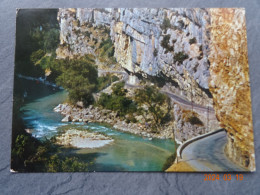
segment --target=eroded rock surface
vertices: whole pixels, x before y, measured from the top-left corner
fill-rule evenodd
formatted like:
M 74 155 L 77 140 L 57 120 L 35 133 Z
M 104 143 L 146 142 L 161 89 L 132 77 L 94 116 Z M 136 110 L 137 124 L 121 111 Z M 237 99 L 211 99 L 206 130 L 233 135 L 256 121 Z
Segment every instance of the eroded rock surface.
M 212 104 L 211 98 L 208 97 L 209 61 L 207 60 L 209 49 L 209 30 L 208 30 L 210 19 L 207 9 L 148 9 L 144 8 L 128 9 L 121 8 L 117 9 L 103 9 L 79 8 L 77 9 L 59 9 L 58 16 L 61 30 L 60 37 L 60 45 L 56 52 L 58 58 L 74 57 L 78 55 L 84 55 L 88 54 L 97 55 L 97 50 L 102 39 L 106 39 L 108 37 L 98 29 L 103 26 L 110 29 L 109 35 L 113 42 L 114 46 L 114 55 L 120 68 L 126 69 L 133 75 L 137 74 L 145 77 L 149 76 L 164 77 L 170 79 L 174 84 L 175 91 L 178 91 L 190 100 L 200 104 Z
M 212 27 L 211 32 L 210 55 L 209 59 L 211 63 L 210 70 L 211 77 L 210 82 L 210 90 L 213 96 L 214 104 L 216 115 L 222 127 L 226 129 L 228 133 L 228 143 L 226 147 L 226 152 L 230 158 L 241 165 L 248 168 L 252 171 L 255 170 L 255 159 L 254 152 L 253 131 L 252 120 L 251 101 L 249 75 L 249 70 L 247 52 L 247 43 L 245 17 L 245 13 L 244 9 L 210 9 Z

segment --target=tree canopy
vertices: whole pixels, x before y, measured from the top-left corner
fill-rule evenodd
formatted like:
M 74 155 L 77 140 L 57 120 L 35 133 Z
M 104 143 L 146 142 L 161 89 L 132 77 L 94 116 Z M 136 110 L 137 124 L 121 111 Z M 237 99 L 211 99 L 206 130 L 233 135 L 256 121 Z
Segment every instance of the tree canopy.
M 125 116 L 126 114 L 130 114 L 134 113 L 137 109 L 135 102 L 133 102 L 130 98 L 126 97 L 127 90 L 125 89 L 124 88 L 124 82 L 120 82 L 115 84 L 112 86 L 112 94 L 110 95 L 105 93 L 101 93 L 101 95 L 99 99 L 98 104 L 105 108 L 110 110 L 117 111 L 120 116 Z
M 56 80 L 58 85 L 60 85 L 66 89 L 69 93 L 69 98 L 72 103 L 76 103 L 78 101 L 82 101 L 84 104 L 86 106 L 92 103 L 93 101 L 92 93 L 95 92 L 97 85 L 98 72 L 93 60 L 91 58 L 85 57 L 81 57 L 77 59 L 68 59 L 55 60 L 55 61 L 52 66 L 53 69 L 58 72 L 59 75 Z
M 166 95 L 162 93 L 154 86 L 145 86 L 144 89 L 137 89 L 135 93 L 135 100 L 140 106 L 144 105 L 147 106 L 148 110 L 147 111 L 152 114 L 154 121 L 154 125 L 158 127 L 165 122 L 165 121 L 169 115 L 170 109 L 170 98 Z

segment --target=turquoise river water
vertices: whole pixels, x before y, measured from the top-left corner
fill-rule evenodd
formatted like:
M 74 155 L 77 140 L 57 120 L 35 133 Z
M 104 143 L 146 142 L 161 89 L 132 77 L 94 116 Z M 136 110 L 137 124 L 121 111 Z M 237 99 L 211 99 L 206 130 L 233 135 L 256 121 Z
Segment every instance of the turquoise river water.
M 64 155 L 75 156 L 86 162 L 93 161 L 93 165 L 90 166 L 89 171 L 161 171 L 163 165 L 168 157 L 174 152 L 176 147 L 174 141 L 169 139 L 154 139 L 150 140 L 146 138 L 128 133 L 122 132 L 103 125 L 92 123 L 87 124 L 81 123 L 74 123 L 75 125 L 86 130 L 96 132 L 100 132 L 113 138 L 114 142 L 105 146 L 100 148 L 90 149 L 86 148 L 82 149 L 72 148 L 63 148 L 62 151 Z M 55 90 L 41 84 L 26 90 L 27 96 L 25 105 L 21 108 L 23 120 L 27 128 L 34 129 L 32 135 L 37 138 L 40 139 L 50 138 L 58 133 L 57 128 L 72 123 L 61 123 L 62 115 L 53 111 L 53 108 L 64 101 L 66 100 L 67 94 L 64 90 Z

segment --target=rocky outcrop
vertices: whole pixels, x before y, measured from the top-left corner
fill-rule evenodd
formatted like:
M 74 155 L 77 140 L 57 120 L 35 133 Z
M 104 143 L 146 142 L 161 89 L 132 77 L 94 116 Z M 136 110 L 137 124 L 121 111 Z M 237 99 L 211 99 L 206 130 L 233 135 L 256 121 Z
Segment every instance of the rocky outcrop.
M 228 133 L 228 143 L 226 147 L 226 152 L 230 158 L 241 165 L 250 169 L 251 171 L 255 170 L 255 163 L 253 135 L 252 116 L 250 91 L 249 70 L 247 52 L 247 43 L 245 17 L 245 13 L 244 9 L 210 9 L 211 19 L 211 32 L 210 55 L 209 59 L 211 64 L 210 69 L 211 78 L 210 81 L 210 90 L 213 96 L 215 112 L 218 119 L 222 127 L 226 129 Z
M 204 105 L 213 103 L 208 93 L 209 63 L 207 58 L 209 46 L 209 32 L 208 28 L 210 19 L 207 9 L 148 9 L 144 8 L 128 9 L 87 9 L 80 8 L 76 9 L 59 9 L 58 18 L 60 25 L 60 45 L 56 52 L 58 58 L 73 57 L 87 54 L 98 55 L 98 48 L 101 41 L 108 37 L 101 29 L 102 27 L 110 29 L 109 35 L 113 42 L 114 46 L 114 55 L 120 68 L 124 68 L 132 74 L 138 74 L 144 77 L 153 76 L 167 78 L 174 83 L 173 87 L 175 91 L 178 91 L 189 100 Z
M 60 135 L 55 137 L 56 143 L 56 144 L 66 146 L 80 148 L 97 148 L 102 147 L 113 142 L 114 140 L 111 138 L 107 136 L 101 134 L 90 132 L 89 132 L 86 130 L 68 129 L 70 130 L 68 130 Z
M 60 104 L 54 108 L 54 111 L 61 113 L 64 117 L 61 122 L 95 122 L 108 124 L 112 126 L 112 127 L 121 131 L 129 132 L 135 134 L 145 137 L 152 138 L 169 139 L 174 138 L 173 130 L 174 126 L 174 122 L 172 121 L 165 125 L 161 132 L 153 132 L 150 125 L 145 123 L 145 119 L 140 115 L 136 115 L 135 117 L 138 123 L 130 122 L 132 121 L 127 121 L 128 116 L 126 116 L 126 119 L 123 119 L 117 115 L 117 113 L 110 110 L 102 109 L 98 107 L 93 107 L 92 105 L 87 108 L 83 108 L 77 107 L 67 104 Z M 152 116 L 146 116 L 147 119 Z
M 219 125 L 217 120 L 216 119 L 212 119 L 208 120 L 207 114 L 199 114 L 195 111 L 189 110 L 182 108 L 179 104 L 175 103 L 174 103 L 173 107 L 174 117 L 174 132 L 175 140 L 180 143 L 181 143 L 194 137 L 213 131 L 219 128 Z
M 162 126 L 160 131 L 155 132 L 152 128 L 151 124 L 146 122 L 147 119 L 153 116 L 147 115 L 146 119 L 141 115 L 134 114 L 137 123 L 127 121 L 128 115 L 125 120 L 118 116 L 117 113 L 109 110 L 101 109 L 97 107 L 90 106 L 87 108 L 83 108 L 72 106 L 68 104 L 60 104 L 54 108 L 54 112 L 59 112 L 66 117 L 61 122 L 92 122 L 105 123 L 111 125 L 112 127 L 121 131 L 129 132 L 135 134 L 145 137 L 152 138 L 166 139 L 170 139 L 175 138 L 177 142 L 182 142 L 194 137 L 210 131 L 215 130 L 217 124 L 215 124 L 213 119 L 210 123 L 210 127 L 206 129 L 206 119 L 204 115 L 199 115 L 195 112 L 181 108 L 178 104 L 173 104 L 172 107 L 172 113 L 171 113 L 173 120 Z M 190 120 L 194 115 L 196 120 Z

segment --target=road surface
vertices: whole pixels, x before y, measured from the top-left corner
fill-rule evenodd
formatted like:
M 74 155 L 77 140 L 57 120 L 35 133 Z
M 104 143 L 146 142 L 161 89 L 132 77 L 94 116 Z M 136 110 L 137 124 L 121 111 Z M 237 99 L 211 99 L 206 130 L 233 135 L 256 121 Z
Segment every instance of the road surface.
M 227 142 L 227 136 L 225 131 L 222 131 L 217 133 L 201 139 L 194 142 L 185 147 L 182 152 L 182 160 L 180 161 L 184 161 L 186 162 L 193 168 L 198 171 L 207 171 L 221 172 L 244 171 L 248 171 L 248 170 L 235 164 L 227 158 L 224 152 L 224 148 Z
M 168 91 L 160 90 L 161 92 L 166 94 L 174 101 L 185 106 L 191 108 L 192 106 L 195 111 L 197 110 L 199 111 L 208 112 L 214 114 L 215 114 L 214 110 L 212 107 L 208 107 L 196 104 L 185 99 L 175 94 Z M 106 70 L 98 69 L 99 74 L 112 73 L 120 74 L 123 75 L 122 81 L 123 80 L 124 80 L 127 87 L 136 88 L 142 88 L 143 86 L 138 85 L 134 85 L 127 83 L 129 76 L 126 71 L 120 71 Z

